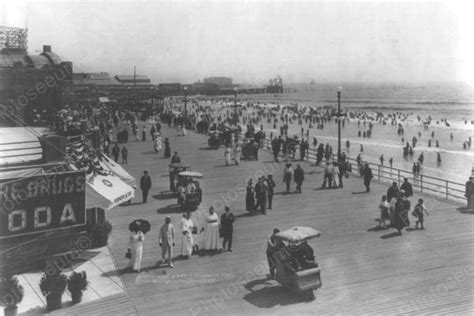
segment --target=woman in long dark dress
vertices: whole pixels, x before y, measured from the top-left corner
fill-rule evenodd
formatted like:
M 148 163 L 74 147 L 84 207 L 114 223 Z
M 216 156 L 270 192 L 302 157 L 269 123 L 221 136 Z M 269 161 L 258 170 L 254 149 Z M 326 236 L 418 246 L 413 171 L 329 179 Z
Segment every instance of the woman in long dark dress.
M 164 141 L 165 146 L 164 155 L 165 158 L 169 158 L 171 155 L 169 140 L 167 137 Z
M 254 192 L 254 188 L 253 184 L 252 179 L 249 179 L 248 184 L 246 190 L 246 210 L 252 214 L 255 210 L 255 203 Z
M 408 213 L 410 209 L 410 201 L 406 199 L 405 192 L 404 194 L 403 191 L 399 194 L 399 198 L 395 204 L 394 225 L 393 225 L 397 230 L 400 236 L 401 234 L 402 236 L 402 229 L 405 227 L 409 227 L 410 225 L 409 219 L 408 217 Z

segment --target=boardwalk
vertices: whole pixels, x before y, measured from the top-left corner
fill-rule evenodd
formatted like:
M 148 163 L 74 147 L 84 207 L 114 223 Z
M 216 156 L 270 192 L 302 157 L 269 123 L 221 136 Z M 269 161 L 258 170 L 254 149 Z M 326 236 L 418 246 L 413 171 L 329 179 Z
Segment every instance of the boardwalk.
M 163 136 L 170 138 L 172 152 L 177 150 L 183 160 L 205 175 L 201 182 L 204 194 L 203 207 L 229 205 L 236 216 L 233 252 L 225 252 L 211 256 L 194 256 L 189 260 L 176 261 L 174 269 L 155 266 L 161 254 L 158 244 L 158 230 L 166 215 L 170 215 L 177 228 L 182 214 L 173 205 L 177 200 L 151 198 L 148 204 L 136 204 L 118 207 L 107 213 L 107 218 L 114 224 L 109 246 L 119 267 L 126 267 L 127 261 L 124 256 L 128 240 L 128 223 L 137 217 L 151 221 L 153 228 L 146 238 L 142 273 L 122 273 L 128 291 L 125 296 L 114 297 L 62 310 L 58 314 L 161 314 L 188 315 L 259 314 L 336 314 L 460 313 L 468 314 L 473 311 L 472 295 L 474 267 L 473 256 L 473 214 L 465 211 L 459 206 L 424 197 L 430 213 L 425 219 L 425 230 L 404 231 L 403 236 L 394 236 L 394 230 L 377 230 L 378 203 L 387 188 L 384 184 L 373 183 L 371 194 L 365 194 L 361 178 L 355 177 L 346 179 L 344 188 L 336 190 L 318 190 L 322 180 L 322 170 L 304 163 L 303 167 L 307 173 L 302 194 L 275 195 L 273 208 L 264 215 L 248 217 L 244 209 L 246 179 L 268 171 L 273 172 L 277 185 L 276 192 L 283 192 L 282 175 L 284 165 L 271 163 L 271 155 L 262 152 L 259 161 L 244 162 L 239 166 L 224 167 L 223 150 L 208 150 L 205 136 L 190 133 L 185 137 L 178 137 L 175 130 L 165 129 Z M 322 271 L 323 287 L 317 291 L 315 301 L 307 302 L 289 292 L 274 281 L 266 280 L 267 269 L 265 254 L 266 238 L 275 226 L 284 229 L 296 225 L 304 225 L 316 228 L 322 232 L 321 239 L 311 242 Z M 168 160 L 154 154 L 151 143 L 133 142 L 128 144 L 130 163 L 124 167 L 138 178 L 146 168 L 151 173 L 153 183 L 152 196 L 168 189 Z M 179 253 L 180 234 L 179 230 L 175 255 Z M 420 196 L 416 195 L 411 198 L 412 206 Z

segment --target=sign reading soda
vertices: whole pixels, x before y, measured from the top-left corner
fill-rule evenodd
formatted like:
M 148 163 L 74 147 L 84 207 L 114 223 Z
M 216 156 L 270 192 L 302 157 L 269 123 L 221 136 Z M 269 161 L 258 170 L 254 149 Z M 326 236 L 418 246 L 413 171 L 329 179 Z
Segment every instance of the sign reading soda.
M 33 176 L 21 179 L 16 179 L 0 184 L 0 238 L 5 237 L 9 237 L 33 233 L 76 225 L 82 225 L 86 223 L 85 212 L 85 171 L 74 171 L 72 172 L 56 173 Z

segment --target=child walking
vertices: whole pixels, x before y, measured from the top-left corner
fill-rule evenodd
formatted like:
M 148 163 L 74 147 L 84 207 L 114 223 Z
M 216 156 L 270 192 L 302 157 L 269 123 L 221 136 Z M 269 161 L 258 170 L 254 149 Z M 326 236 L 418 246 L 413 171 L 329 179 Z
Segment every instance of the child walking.
M 383 195 L 382 198 L 381 202 L 379 206 L 380 212 L 380 222 L 379 227 L 382 227 L 383 229 L 387 229 L 386 228 L 385 220 L 389 219 L 389 210 L 390 204 L 388 203 L 386 195 Z
M 423 225 L 424 219 L 424 214 L 425 212 L 428 216 L 429 214 L 424 205 L 424 203 L 423 199 L 419 199 L 417 204 L 414 209 L 413 214 L 417 219 L 415 227 L 415 229 L 418 229 L 418 225 L 421 224 L 421 228 L 423 231 L 424 227 Z

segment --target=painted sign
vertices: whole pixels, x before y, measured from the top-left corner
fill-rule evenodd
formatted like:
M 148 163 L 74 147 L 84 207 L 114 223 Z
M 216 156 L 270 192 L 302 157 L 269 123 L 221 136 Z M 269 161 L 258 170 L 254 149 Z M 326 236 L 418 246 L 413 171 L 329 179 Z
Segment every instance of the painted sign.
M 0 238 L 18 236 L 72 226 L 86 223 L 85 206 L 85 172 L 80 171 L 39 175 L 10 181 L 0 185 Z

